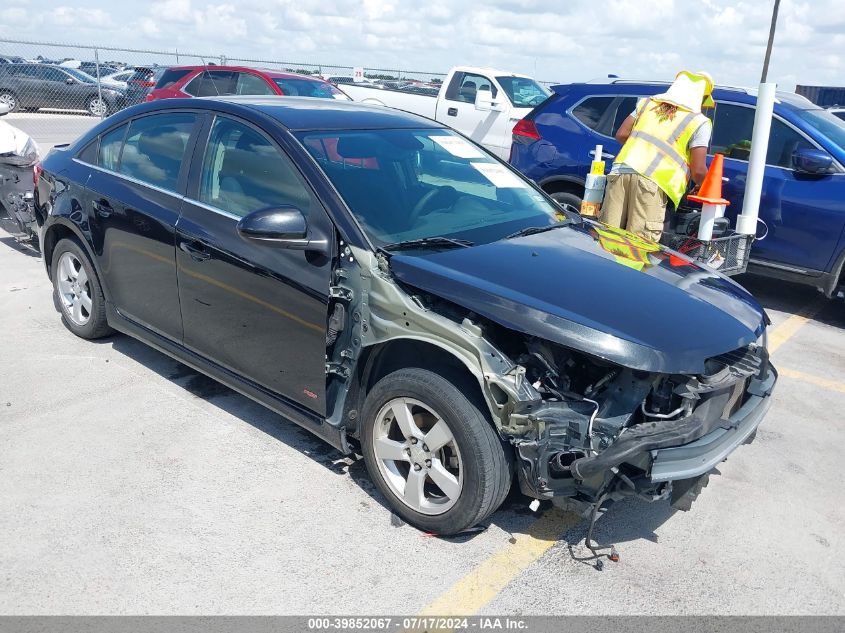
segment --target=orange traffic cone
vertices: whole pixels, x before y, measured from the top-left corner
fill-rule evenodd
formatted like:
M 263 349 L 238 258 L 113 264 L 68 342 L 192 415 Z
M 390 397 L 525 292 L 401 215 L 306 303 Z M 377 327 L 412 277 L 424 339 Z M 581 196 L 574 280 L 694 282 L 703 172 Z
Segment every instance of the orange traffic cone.
M 702 203 L 702 208 L 698 231 L 698 239 L 706 241 L 711 240 L 716 218 L 724 216 L 725 207 L 731 203 L 722 197 L 723 154 L 715 154 L 698 194 L 688 196 L 689 200 Z
M 730 202 L 722 197 L 723 160 L 724 156 L 720 153 L 715 154 L 698 194 L 687 196 L 687 199 L 705 204 L 722 205 L 728 206 Z

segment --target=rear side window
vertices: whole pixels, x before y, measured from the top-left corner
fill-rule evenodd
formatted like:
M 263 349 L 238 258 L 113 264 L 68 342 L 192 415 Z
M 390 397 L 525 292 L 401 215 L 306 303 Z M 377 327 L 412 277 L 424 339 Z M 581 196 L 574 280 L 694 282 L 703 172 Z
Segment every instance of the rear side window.
M 600 122 L 603 116 L 615 98 L 611 96 L 597 96 L 587 98 L 577 105 L 572 111 L 572 115 L 579 121 L 591 130 L 597 130 Z
M 119 172 L 152 185 L 172 191 L 176 190 L 180 170 L 197 115 L 190 113 L 172 112 L 153 115 L 136 119 L 131 122 L 120 160 Z
M 275 94 L 273 90 L 264 79 L 256 75 L 242 72 L 238 74 L 236 86 L 236 94 L 243 95 L 270 95 Z
M 155 89 L 161 89 L 169 87 L 191 72 L 191 69 L 166 69 L 163 73 L 155 85 Z
M 235 94 L 235 82 L 237 73 L 232 71 L 210 71 L 206 70 L 193 79 L 185 86 L 184 91 L 189 94 L 196 97 L 216 96 L 229 95 Z
M 122 143 L 129 124 L 125 124 L 101 136 L 99 146 L 97 164 L 101 167 L 117 172 Z
M 637 97 L 624 97 L 620 101 L 615 114 L 610 134 L 615 135 L 624 120 L 636 110 Z
M 93 141 L 89 142 L 77 156 L 78 160 L 91 165 L 97 165 L 98 147 L 98 140 L 96 137 Z
M 284 205 L 296 205 L 307 217 L 312 197 L 287 157 L 261 133 L 246 125 L 228 118 L 218 116 L 214 121 L 203 161 L 199 197 L 200 201 L 241 217 L 259 209 Z

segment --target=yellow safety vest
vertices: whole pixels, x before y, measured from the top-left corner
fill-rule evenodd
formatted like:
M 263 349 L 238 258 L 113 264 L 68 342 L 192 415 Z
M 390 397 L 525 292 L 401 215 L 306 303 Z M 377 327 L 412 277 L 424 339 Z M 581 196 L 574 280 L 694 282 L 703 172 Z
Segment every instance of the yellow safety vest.
M 657 243 L 649 241 L 621 229 L 610 227 L 601 228 L 593 227 L 599 239 L 599 243 L 604 250 L 613 255 L 617 262 L 640 271 L 653 263 L 649 260 L 649 254 L 659 251 L 660 247 Z
M 652 106 L 657 105 L 649 99 L 639 99 L 637 107 L 638 117 L 631 134 L 616 158 L 616 162 L 626 164 L 640 174 L 656 182 L 672 201 L 677 209 L 679 202 L 686 191 L 690 175 L 690 155 L 688 144 L 693 135 L 708 119 L 702 114 L 679 109 L 673 120 L 660 121 Z

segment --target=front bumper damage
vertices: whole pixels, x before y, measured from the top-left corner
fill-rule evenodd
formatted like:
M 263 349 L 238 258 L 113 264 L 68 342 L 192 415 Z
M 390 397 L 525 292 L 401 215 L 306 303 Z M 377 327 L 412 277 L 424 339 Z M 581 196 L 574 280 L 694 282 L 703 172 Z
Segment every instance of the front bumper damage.
M 765 348 L 750 353 L 743 351 L 733 357 L 740 360 L 724 375 L 707 385 L 691 376 L 689 394 L 698 402 L 689 413 L 673 419 L 650 419 L 639 421 L 632 415 L 632 423 L 623 427 L 612 437 L 602 432 L 603 417 L 613 405 L 605 401 L 593 415 L 586 403 L 544 402 L 527 416 L 537 427 L 537 436 L 515 441 L 519 465 L 519 481 L 523 492 L 532 497 L 551 500 L 557 504 L 585 514 L 606 499 L 640 496 L 650 501 L 670 497 L 675 508 L 686 510 L 707 481 L 708 473 L 741 444 L 750 442 L 771 404 L 771 396 L 778 374 L 769 361 Z M 615 390 L 617 398 L 626 398 L 625 409 L 645 395 L 630 378 L 626 390 Z M 575 448 L 578 439 L 585 434 L 584 418 L 592 415 L 597 429 L 593 437 L 585 438 L 581 448 Z

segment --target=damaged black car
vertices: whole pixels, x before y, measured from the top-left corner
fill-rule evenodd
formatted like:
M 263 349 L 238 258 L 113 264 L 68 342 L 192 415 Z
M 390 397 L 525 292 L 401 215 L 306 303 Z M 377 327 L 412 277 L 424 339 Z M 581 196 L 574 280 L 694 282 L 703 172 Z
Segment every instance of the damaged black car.
M 54 301 L 68 329 L 85 338 L 99 338 L 118 330 L 138 338 L 297 422 L 346 453 L 362 453 L 373 481 L 398 515 L 416 527 L 441 534 L 455 534 L 491 516 L 515 484 L 527 496 L 586 512 L 614 499 L 635 496 L 688 509 L 714 468 L 740 445 L 751 441 L 769 406 L 777 375 L 767 356 L 765 312 L 749 293 L 729 279 L 659 245 L 564 210 L 520 174 L 466 138 L 434 122 L 387 108 L 290 98 L 228 97 L 220 99 L 170 100 L 136 106 L 107 119 L 74 144 L 56 149 L 45 159 L 35 195 L 45 263 L 54 285 Z

